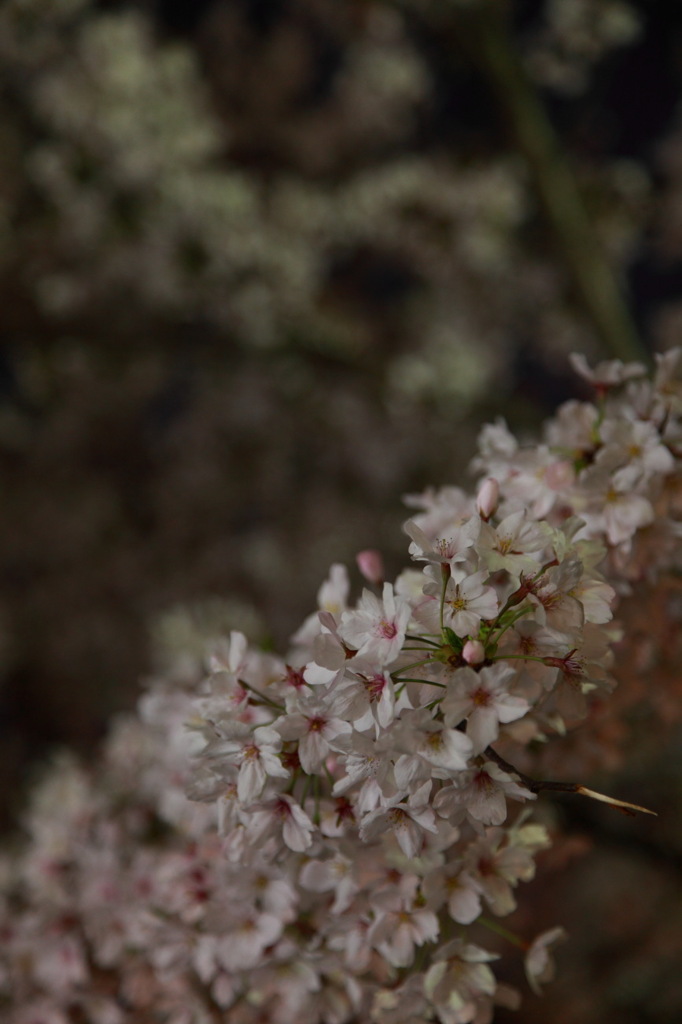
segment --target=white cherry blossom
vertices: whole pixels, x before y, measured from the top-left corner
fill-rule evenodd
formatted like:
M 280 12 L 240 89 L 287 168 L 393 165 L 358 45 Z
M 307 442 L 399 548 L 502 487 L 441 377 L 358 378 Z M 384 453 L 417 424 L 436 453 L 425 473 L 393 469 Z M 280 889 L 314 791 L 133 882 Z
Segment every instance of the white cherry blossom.
M 408 520 L 404 525 L 404 530 L 411 538 L 409 553 L 414 560 L 440 564 L 448 564 L 452 565 L 465 560 L 470 549 L 474 543 L 480 528 L 480 521 L 477 517 L 471 516 L 465 520 L 451 524 L 445 535 L 430 537 L 414 520 Z
M 393 890 L 377 894 L 372 901 L 374 911 L 377 916 L 368 933 L 368 939 L 386 959 L 389 963 L 396 967 L 408 967 L 413 962 L 416 947 L 436 940 L 439 933 L 438 917 L 430 910 L 421 906 Z
M 444 623 L 452 628 L 460 637 L 477 635 L 481 621 L 494 619 L 499 609 L 499 602 L 495 589 L 484 584 L 490 574 L 485 571 L 470 573 L 456 566 L 452 570 L 446 585 L 444 600 Z M 424 587 L 424 593 L 438 599 L 431 604 L 430 617 L 432 627 L 437 623 L 438 608 L 442 587 L 441 581 L 433 579 L 430 565 L 425 571 L 430 581 Z M 427 620 L 423 610 L 421 616 L 422 620 Z
M 352 860 L 339 852 L 326 860 L 312 859 L 306 862 L 301 870 L 299 881 L 304 888 L 316 892 L 334 892 L 334 902 L 329 910 L 333 914 L 339 914 L 347 910 L 351 903 L 353 898 L 360 888 L 360 884 L 356 879 Z
M 425 992 L 445 1024 L 469 1024 L 478 1018 L 478 1011 L 481 1005 L 491 1007 L 496 985 L 494 974 L 488 964 L 498 957 L 475 945 L 467 944 L 462 939 L 454 939 L 440 949 L 434 963 L 427 971 L 424 984 Z
M 541 994 L 541 985 L 549 982 L 553 979 L 555 972 L 555 966 L 549 950 L 550 945 L 567 939 L 566 931 L 561 927 L 554 927 L 536 937 L 531 944 L 524 958 L 524 965 L 529 984 L 537 995 Z
M 598 389 L 607 389 L 621 385 L 629 380 L 644 376 L 647 368 L 641 363 L 635 362 L 625 364 L 619 360 L 609 360 L 600 362 L 593 370 L 589 365 L 585 356 L 580 353 L 571 353 L 569 357 L 573 369 L 582 377 Z
M 230 906 L 229 929 L 217 944 L 216 959 L 227 971 L 233 972 L 255 967 L 262 961 L 264 950 L 279 938 L 283 929 L 283 921 L 273 914 L 256 911 L 253 905 L 236 903 Z
M 442 866 L 430 871 L 424 881 L 424 891 L 427 901 L 427 905 L 436 909 L 445 906 L 453 920 L 461 924 L 470 924 L 478 918 L 482 912 L 480 884 L 464 869 L 461 860 L 455 859 Z
M 397 750 L 408 751 L 399 756 L 395 762 L 395 779 L 400 788 L 406 789 L 416 780 L 422 781 L 429 778 L 447 778 L 467 768 L 473 749 L 472 741 L 460 731 L 449 727 L 433 716 L 432 712 L 425 708 L 403 713 L 394 730 L 394 743 Z
M 356 661 L 353 672 L 347 672 L 338 678 L 334 691 L 336 706 L 342 716 L 352 722 L 356 730 L 363 731 L 373 727 L 378 730 L 389 726 L 396 716 L 397 710 L 394 682 L 386 671 L 380 671 L 368 666 L 364 669 Z M 404 700 L 399 702 L 398 706 L 405 706 Z
M 302 852 L 308 849 L 312 843 L 312 834 L 315 830 L 313 823 L 305 812 L 293 798 L 283 792 L 264 804 L 256 805 L 255 810 L 249 815 L 246 825 L 246 837 L 250 850 L 258 847 L 271 836 L 281 836 L 287 847 L 294 852 Z
M 359 656 L 372 661 L 379 667 L 391 664 L 396 659 L 402 648 L 408 623 L 413 613 L 409 604 L 405 599 L 395 595 L 392 584 L 388 582 L 384 584 L 381 600 L 368 590 L 364 591 L 356 610 L 345 612 L 342 617 L 339 632 L 344 640 L 356 649 Z
M 261 793 L 268 777 L 288 778 L 290 773 L 278 756 L 282 743 L 282 738 L 279 732 L 269 726 L 260 726 L 253 730 L 249 726 L 239 722 L 225 722 L 215 727 L 217 735 L 208 742 L 202 754 L 213 762 L 220 762 L 238 766 L 237 794 L 241 803 L 248 803 L 256 799 Z
M 530 708 L 525 698 L 511 694 L 507 685 L 515 678 L 515 670 L 501 662 L 492 666 L 483 667 L 478 673 L 469 666 L 458 670 L 454 673 L 447 693 L 441 705 L 446 725 L 452 727 L 467 719 L 466 734 L 471 741 L 474 753 L 480 753 L 497 738 L 500 724 L 506 724 L 523 716 Z
M 490 573 L 502 569 L 515 576 L 538 569 L 540 553 L 547 545 L 550 538 L 550 531 L 546 524 L 535 522 L 527 517 L 526 512 L 522 510 L 510 513 L 496 526 L 482 521 L 477 546 L 479 557 Z
M 428 781 L 405 800 L 405 794 L 399 793 L 392 797 L 380 808 L 365 815 L 360 822 L 360 836 L 366 840 L 371 840 L 388 831 L 392 832 L 406 857 L 415 857 L 422 848 L 425 832 L 437 833 L 434 813 L 428 801 L 431 785 Z
M 460 821 L 466 816 L 473 824 L 494 825 L 502 825 L 507 816 L 507 806 L 506 802 L 508 798 L 524 801 L 535 799 L 535 795 L 493 762 L 488 761 L 478 767 L 467 770 L 454 777 L 450 785 L 440 790 L 433 802 L 436 812 L 456 822 Z
M 301 765 L 309 775 L 318 772 L 332 748 L 333 742 L 339 737 L 352 732 L 352 725 L 337 715 L 341 700 L 326 699 L 317 691 L 313 694 L 296 696 L 288 702 L 288 712 L 277 720 L 275 727 L 283 739 L 290 741 L 298 740 L 298 754 Z
M 336 780 L 331 792 L 335 796 L 343 795 L 356 785 L 368 782 L 374 782 L 378 788 L 378 794 L 390 789 L 392 796 L 396 789 L 392 761 L 390 755 L 393 748 L 393 741 L 389 734 L 380 734 L 378 740 L 369 735 L 354 731 L 349 735 L 340 738 L 336 745 L 337 750 L 343 753 L 342 763 L 345 774 Z

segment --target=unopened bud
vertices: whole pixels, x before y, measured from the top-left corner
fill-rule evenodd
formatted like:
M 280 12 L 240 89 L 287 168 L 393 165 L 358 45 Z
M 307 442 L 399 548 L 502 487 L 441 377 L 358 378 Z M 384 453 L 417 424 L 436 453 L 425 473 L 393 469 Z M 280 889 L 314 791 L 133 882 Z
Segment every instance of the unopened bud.
M 485 659 L 485 650 L 483 644 L 477 640 L 467 640 L 462 649 L 462 656 L 465 662 L 470 665 L 477 665 L 482 663 Z
M 377 550 L 363 550 L 355 556 L 358 567 L 364 578 L 374 585 L 381 585 L 385 578 L 383 562 L 381 555 Z
M 486 521 L 490 518 L 495 511 L 499 501 L 499 482 L 494 478 L 490 477 L 485 480 L 480 487 L 478 492 L 476 501 L 478 510 L 482 518 Z

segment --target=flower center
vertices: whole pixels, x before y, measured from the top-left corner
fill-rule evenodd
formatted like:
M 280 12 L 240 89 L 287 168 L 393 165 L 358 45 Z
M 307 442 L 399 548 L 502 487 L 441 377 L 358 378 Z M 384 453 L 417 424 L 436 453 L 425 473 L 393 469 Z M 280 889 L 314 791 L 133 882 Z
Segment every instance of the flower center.
M 493 781 L 488 773 L 481 769 L 473 778 L 473 783 L 476 789 L 484 793 L 488 794 L 493 792 L 495 787 Z
M 370 678 L 363 676 L 363 683 L 369 699 L 372 704 L 381 698 L 386 682 L 384 676 L 377 674 Z
M 522 636 L 520 640 L 520 649 L 523 654 L 531 654 L 537 650 L 537 646 L 534 640 L 531 636 Z
M 386 639 L 393 639 L 397 634 L 397 628 L 394 623 L 386 620 L 381 620 L 379 624 L 378 631 L 380 636 Z
M 440 750 L 443 745 L 443 737 L 442 732 L 436 731 L 429 734 L 427 740 L 427 745 L 435 750 Z
M 477 866 L 478 872 L 482 877 L 488 877 L 495 874 L 495 867 L 493 861 L 489 858 L 481 857 L 478 862 Z
M 286 674 L 284 678 L 287 683 L 297 689 L 299 689 L 305 685 L 305 680 L 301 671 L 295 669 L 288 665 L 286 665 Z

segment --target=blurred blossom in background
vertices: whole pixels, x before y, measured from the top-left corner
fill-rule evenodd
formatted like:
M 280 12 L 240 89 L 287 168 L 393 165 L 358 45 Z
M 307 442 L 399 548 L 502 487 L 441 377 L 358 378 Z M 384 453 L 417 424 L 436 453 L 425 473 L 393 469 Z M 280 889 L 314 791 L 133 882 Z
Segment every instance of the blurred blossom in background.
M 205 638 L 236 628 L 280 648 L 305 615 L 331 561 L 354 565 L 358 551 L 380 548 L 391 576 L 405 561 L 402 496 L 431 484 L 470 483 L 467 468 L 480 424 L 503 414 L 516 432 L 529 434 L 565 398 L 587 393 L 567 362 L 572 350 L 591 359 L 631 358 L 680 343 L 682 321 L 682 7 L 673 3 L 615 0 L 201 0 L 5 0 L 0 7 L 0 762 L 5 823 L 20 806 L 22 781 L 34 759 L 56 744 L 90 751 L 112 713 L 133 705 L 140 677 L 184 655 L 193 664 Z M 624 837 L 612 816 L 560 806 L 551 810 L 567 833 L 525 913 L 564 923 L 575 941 L 553 996 L 574 1008 L 565 1021 L 672 1022 L 680 1017 L 679 822 L 640 823 Z M 648 633 L 632 611 L 643 649 L 618 713 L 602 725 L 603 749 L 613 751 L 607 770 L 626 772 L 672 810 L 682 787 L 673 684 L 681 597 L 673 586 L 660 600 L 669 694 L 647 711 Z M 654 734 L 663 720 L 670 748 L 664 769 Z M 547 1019 L 547 1003 L 523 1010 L 525 1023 Z M 623 737 L 638 737 L 625 769 L 619 752 Z

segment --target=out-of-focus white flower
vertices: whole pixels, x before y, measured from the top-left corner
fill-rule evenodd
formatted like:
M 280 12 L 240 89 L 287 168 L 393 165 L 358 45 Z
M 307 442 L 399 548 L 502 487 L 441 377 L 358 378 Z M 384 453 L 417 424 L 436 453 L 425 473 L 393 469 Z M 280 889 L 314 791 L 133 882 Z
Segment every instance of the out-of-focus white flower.
M 447 1024 L 466 1024 L 476 1019 L 481 1004 L 490 1007 L 496 986 L 494 975 L 488 964 L 498 958 L 481 948 L 457 939 L 446 944 L 437 955 L 436 961 L 426 972 L 424 987 L 426 995 Z
M 549 982 L 553 979 L 555 972 L 555 965 L 550 952 L 550 946 L 567 938 L 567 934 L 562 927 L 555 927 L 538 936 L 534 939 L 527 952 L 524 959 L 525 972 L 531 987 L 536 994 L 540 994 L 540 986 Z
M 404 802 L 404 794 L 400 793 L 386 801 L 385 805 L 369 813 L 362 818 L 360 825 L 360 836 L 369 842 L 387 831 L 392 831 L 403 853 L 408 857 L 415 857 L 422 848 L 425 832 L 437 832 L 434 813 L 428 802 L 429 793 L 431 786 L 430 782 L 423 785 Z
M 573 369 L 584 379 L 600 390 L 604 390 L 621 385 L 627 381 L 646 375 L 646 367 L 639 362 L 624 363 L 619 360 L 601 361 L 593 370 L 589 365 L 584 355 L 580 353 L 571 353 L 569 357 Z
M 368 933 L 369 940 L 389 963 L 396 967 L 407 967 L 413 962 L 415 947 L 438 939 L 439 929 L 438 918 L 432 911 L 404 898 L 401 894 L 394 890 L 379 893 L 374 897 L 372 904 L 377 916 Z
M 356 561 L 362 575 L 371 583 L 378 586 L 383 584 L 385 577 L 385 573 L 382 556 L 377 550 L 363 550 L 356 555 Z
M 492 516 L 498 506 L 500 493 L 499 482 L 493 477 L 487 477 L 480 486 L 477 494 L 476 503 L 478 511 L 482 519 L 486 521 Z
M 275 729 L 267 726 L 260 726 L 253 730 L 249 726 L 239 722 L 227 722 L 215 727 L 218 735 L 209 741 L 202 755 L 208 759 L 234 765 L 239 767 L 237 786 L 238 797 L 241 802 L 248 803 L 260 796 L 268 776 L 288 779 L 290 773 L 278 756 L 282 742 L 282 736 Z
M 282 793 L 261 806 L 257 805 L 255 811 L 249 815 L 246 827 L 246 835 L 251 848 L 259 846 L 271 836 L 280 835 L 288 848 L 296 852 L 302 852 L 308 849 L 312 842 L 312 834 L 315 828 L 309 817 L 292 797 Z
M 350 588 L 350 583 L 346 566 L 337 563 L 331 566 L 328 578 L 321 586 L 317 594 L 318 610 L 330 614 L 337 623 L 347 606 L 347 601 Z M 322 629 L 318 611 L 308 616 L 302 625 L 294 635 L 292 639 L 293 643 L 299 645 L 309 645 Z
M 446 865 L 435 869 L 428 874 L 424 881 L 424 892 L 428 905 L 436 909 L 446 905 L 451 918 L 461 924 L 470 924 L 481 915 L 481 889 L 479 884 L 463 867 L 461 861 L 454 860 Z

